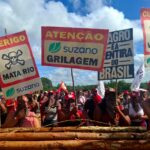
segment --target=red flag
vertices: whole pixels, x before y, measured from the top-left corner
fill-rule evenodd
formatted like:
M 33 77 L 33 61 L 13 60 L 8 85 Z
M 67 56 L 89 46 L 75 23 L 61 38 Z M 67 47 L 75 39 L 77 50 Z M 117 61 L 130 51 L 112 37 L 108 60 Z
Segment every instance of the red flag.
M 67 87 L 66 86 L 64 82 L 62 81 L 59 87 L 58 91 L 65 91 L 63 92 L 68 93 Z

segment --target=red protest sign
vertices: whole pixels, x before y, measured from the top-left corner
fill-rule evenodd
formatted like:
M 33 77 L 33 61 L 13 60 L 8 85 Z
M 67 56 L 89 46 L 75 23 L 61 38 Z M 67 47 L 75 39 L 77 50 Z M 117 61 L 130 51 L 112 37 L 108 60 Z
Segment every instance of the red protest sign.
M 143 32 L 144 40 L 144 57 L 145 67 L 150 67 L 150 8 L 143 8 L 141 11 L 141 20 Z
M 102 70 L 104 61 L 105 54 L 107 43 L 108 34 L 108 30 L 97 29 L 79 28 L 75 28 L 55 27 L 42 27 L 42 65 L 49 66 L 63 67 L 72 68 L 77 68 L 82 69 L 99 71 Z
M 3 91 L 6 98 L 15 97 L 28 93 L 28 92 L 38 90 L 42 88 L 42 86 L 41 81 L 40 81 L 38 72 L 34 59 L 28 39 L 25 31 L 17 33 L 0 37 L 0 62 L 1 60 L 0 69 L 0 83 Z

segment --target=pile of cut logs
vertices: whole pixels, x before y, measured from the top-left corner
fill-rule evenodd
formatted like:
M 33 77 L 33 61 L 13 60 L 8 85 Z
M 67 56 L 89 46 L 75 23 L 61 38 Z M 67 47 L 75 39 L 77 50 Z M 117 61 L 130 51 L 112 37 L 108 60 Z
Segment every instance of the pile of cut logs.
M 146 129 L 141 127 L 106 127 L 92 126 L 88 126 L 86 127 L 60 127 L 38 128 L 10 128 L 0 129 L 0 150 L 40 150 L 63 149 L 68 149 L 75 150 L 73 149 L 79 150 L 86 149 L 84 150 L 92 149 L 96 150 L 98 149 L 113 150 L 111 149 L 118 150 L 125 150 L 123 149 L 141 150 L 145 149 L 150 150 L 150 132 L 146 131 Z

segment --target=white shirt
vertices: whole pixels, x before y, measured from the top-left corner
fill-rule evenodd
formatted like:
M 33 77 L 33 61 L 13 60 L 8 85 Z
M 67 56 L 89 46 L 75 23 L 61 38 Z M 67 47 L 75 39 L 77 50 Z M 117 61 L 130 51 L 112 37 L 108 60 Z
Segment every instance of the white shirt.
M 138 102 L 139 108 L 138 112 L 135 111 L 131 103 L 129 105 L 129 116 L 135 117 L 138 116 L 143 116 L 144 114 L 144 113 L 143 109 L 139 103 Z M 140 119 L 136 119 L 133 121 L 140 121 Z

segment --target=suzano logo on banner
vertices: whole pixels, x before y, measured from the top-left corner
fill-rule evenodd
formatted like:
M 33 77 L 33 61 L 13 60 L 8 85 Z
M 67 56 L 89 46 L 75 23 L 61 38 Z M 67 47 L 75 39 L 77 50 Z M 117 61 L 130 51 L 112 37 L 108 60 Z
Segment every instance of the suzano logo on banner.
M 2 37 L 0 37 L 0 44 L 1 42 L 0 49 L 0 62 L 1 60 L 0 67 L 0 84 L 5 97 L 8 98 L 15 98 L 18 96 L 22 95 L 35 91 L 43 89 L 42 85 L 38 72 L 29 43 L 25 31 L 17 33 L 13 34 Z
M 49 47 L 48 51 L 49 49 L 49 52 L 54 53 L 58 53 L 56 52 L 60 51 L 61 47 L 61 43 L 59 42 L 52 42 L 54 43 L 50 43 Z
M 84 69 L 89 70 L 93 70 L 97 71 L 102 69 L 103 66 L 104 56 L 106 48 L 107 38 L 108 34 L 108 30 L 94 29 L 73 28 L 55 27 L 42 27 L 42 65 L 51 66 L 61 67 L 74 68 Z

